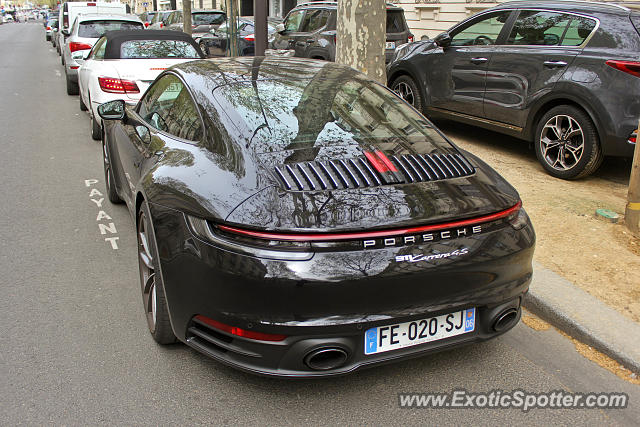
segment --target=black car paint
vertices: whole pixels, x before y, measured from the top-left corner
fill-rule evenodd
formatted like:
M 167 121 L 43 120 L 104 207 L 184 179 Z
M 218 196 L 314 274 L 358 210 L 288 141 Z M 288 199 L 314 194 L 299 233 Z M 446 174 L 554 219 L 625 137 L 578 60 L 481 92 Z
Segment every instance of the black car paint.
M 512 11 L 512 17 L 505 25 L 496 45 L 441 48 L 431 40 L 418 42 L 403 46 L 389 65 L 387 75 L 390 84 L 403 74 L 409 75 L 418 85 L 424 101 L 423 111 L 431 118 L 452 119 L 497 131 L 531 141 L 539 118 L 552 107 L 561 104 L 577 105 L 586 111 L 596 126 L 604 155 L 632 157 L 634 146 L 626 141 L 637 125 L 640 107 L 636 94 L 640 93 L 640 79 L 607 66 L 604 62 L 609 59 L 636 60 L 640 51 L 640 37 L 630 21 L 630 12 L 611 5 L 606 6 L 581 2 L 523 2 L 506 3 L 475 15 L 455 25 L 448 32 L 453 33 L 471 21 L 497 11 Z M 523 10 L 548 10 L 572 13 L 597 18 L 599 26 L 585 47 L 559 47 L 502 45 L 518 11 Z M 484 56 L 490 60 L 480 68 L 476 67 L 466 80 L 458 73 L 456 83 L 463 86 L 451 87 L 451 67 L 436 66 L 437 58 L 457 50 L 467 50 L 474 53 L 465 56 Z M 478 90 L 472 102 L 462 102 L 452 99 L 453 89 L 465 90 L 465 84 Z M 564 60 L 568 66 L 561 68 L 545 68 L 540 65 L 546 60 Z
M 344 67 L 325 62 L 294 59 L 230 58 L 223 60 L 193 61 L 166 70 L 183 80 L 197 104 L 205 127 L 203 139 L 196 142 L 181 140 L 149 127 L 151 142 L 142 142 L 134 127 L 146 124 L 133 107 L 127 107 L 126 118 L 122 121 L 105 121 L 105 143 L 120 196 L 125 200 L 134 218 L 141 203 L 149 203 L 173 330 L 180 340 L 226 363 L 255 373 L 299 377 L 341 374 L 368 365 L 495 337 L 491 324 L 496 315 L 507 308 L 518 309 L 531 280 L 531 261 L 535 237 L 529 220 L 517 231 L 504 219 L 493 223 L 496 229 L 480 234 L 426 244 L 388 247 L 364 250 L 355 243 L 340 250 L 316 250 L 310 259 L 299 261 L 268 259 L 234 253 L 197 238 L 185 221 L 185 214 L 254 229 L 326 232 L 381 229 L 473 217 L 506 209 L 520 201 L 517 192 L 481 160 L 467 152 L 462 152 L 477 170 L 474 175 L 458 179 L 357 190 L 306 193 L 283 191 L 267 165 L 274 159 L 265 159 L 251 144 L 251 137 L 228 112 L 234 99 L 215 99 L 213 90 L 230 79 L 240 81 L 275 78 L 305 78 L 319 90 L 323 85 L 315 77 L 325 69 L 343 71 Z M 363 332 L 370 327 L 428 317 L 476 306 L 478 327 L 471 333 L 441 341 L 381 354 L 363 356 Z M 283 342 L 269 343 L 220 334 L 224 345 L 235 350 L 206 346 L 189 332 L 197 313 L 244 329 L 288 335 Z M 303 364 L 304 355 L 313 349 L 335 345 L 350 354 L 345 365 L 335 370 L 315 372 Z M 469 248 L 469 257 L 412 264 L 396 262 L 396 255 L 450 251 L 462 247 Z M 336 86 L 359 76 L 350 69 L 335 82 Z M 457 148 L 441 135 L 443 147 Z M 335 214 L 324 216 L 318 214 L 323 208 Z

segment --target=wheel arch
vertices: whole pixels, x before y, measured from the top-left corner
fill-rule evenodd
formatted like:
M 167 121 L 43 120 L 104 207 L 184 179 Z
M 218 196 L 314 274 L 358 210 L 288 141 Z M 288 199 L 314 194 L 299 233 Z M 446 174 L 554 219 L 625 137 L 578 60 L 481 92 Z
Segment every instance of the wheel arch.
M 603 132 L 602 125 L 595 112 L 595 108 L 585 99 L 572 95 L 566 94 L 554 94 L 552 97 L 540 100 L 532 110 L 524 130 L 523 135 L 526 140 L 533 142 L 535 138 L 534 133 L 540 120 L 544 114 L 553 108 L 562 105 L 569 105 L 584 111 L 594 124 L 600 145 L 602 145 L 602 138 Z
M 408 68 L 403 67 L 401 68 L 397 68 L 391 71 L 391 72 L 387 77 L 387 83 L 390 90 L 394 81 L 403 76 L 407 76 L 411 78 L 418 88 L 421 98 L 423 102 L 422 109 L 429 105 L 427 93 L 425 88 L 421 79 L 417 77 L 417 72 L 414 71 Z

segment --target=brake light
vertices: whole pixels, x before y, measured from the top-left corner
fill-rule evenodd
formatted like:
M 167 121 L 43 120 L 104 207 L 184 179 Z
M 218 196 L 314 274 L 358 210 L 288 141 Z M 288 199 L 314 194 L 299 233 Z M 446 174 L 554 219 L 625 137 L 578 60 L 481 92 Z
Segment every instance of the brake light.
M 79 50 L 89 50 L 93 47 L 91 45 L 84 43 L 74 42 L 70 42 L 69 45 L 70 52 L 72 53 Z
M 255 34 L 250 34 L 246 36 L 243 38 L 248 41 L 255 41 Z
M 376 170 L 377 172 L 382 173 L 393 172 L 397 172 L 397 168 L 387 157 L 382 151 L 378 150 L 373 153 L 368 151 L 364 151 L 365 156 L 372 165 Z
M 49 27 L 48 25 L 46 28 L 47 31 L 50 31 L 51 29 L 50 25 Z
M 159 26 L 161 28 L 163 28 L 164 24 L 161 22 Z
M 413 36 L 412 34 L 408 36 L 408 43 L 413 43 L 415 41 L 414 34 Z
M 139 93 L 140 91 L 137 85 L 134 81 L 124 80 L 115 78 L 103 77 L 98 77 L 99 84 L 102 91 L 110 93 Z
M 632 75 L 640 78 L 640 62 L 634 61 L 609 60 L 608 60 L 607 59 L 606 64 L 616 69 Z
M 382 237 L 388 237 L 447 229 L 447 228 L 462 227 L 489 222 L 504 218 L 509 218 L 517 215 L 522 207 L 522 202 L 518 201 L 514 206 L 499 212 L 469 219 L 455 221 L 451 222 L 419 226 L 376 231 L 333 233 L 295 233 L 261 232 L 223 225 L 217 225 L 217 228 L 228 233 L 259 239 L 275 241 L 310 242 L 339 241 L 361 239 L 370 239 Z
M 195 319 L 215 329 L 237 336 L 254 340 L 267 341 L 282 341 L 288 337 L 286 335 L 265 333 L 245 330 L 241 328 L 227 325 L 204 316 L 196 314 Z
M 145 22 L 144 24 L 145 28 L 148 28 L 150 24 L 149 22 Z
M 96 6 L 96 3 L 87 3 L 87 6 Z

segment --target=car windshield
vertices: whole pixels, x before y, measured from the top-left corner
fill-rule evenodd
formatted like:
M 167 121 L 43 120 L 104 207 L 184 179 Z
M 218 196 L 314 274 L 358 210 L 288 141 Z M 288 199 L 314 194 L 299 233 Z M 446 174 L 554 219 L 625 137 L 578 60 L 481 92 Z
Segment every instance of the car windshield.
M 347 155 L 357 156 L 361 154 L 357 147 L 363 145 L 379 146 L 380 143 L 399 144 L 420 152 L 428 152 L 427 147 L 442 144 L 444 140 L 428 121 L 406 103 L 382 86 L 369 81 L 341 76 L 334 70 L 327 70 L 325 78 L 311 79 L 284 79 L 262 80 L 251 83 L 238 83 L 219 86 L 214 91 L 215 99 L 226 99 L 234 108 L 221 107 L 228 112 L 237 111 L 238 116 L 229 118 L 237 123 L 245 123 L 250 133 L 259 130 L 253 143 L 256 152 L 271 152 L 314 148 L 309 153 L 319 150 L 326 155 Z M 335 73 L 337 78 L 329 78 Z
M 88 21 L 80 23 L 78 34 L 79 37 L 94 38 L 100 38 L 106 31 L 121 30 L 126 30 L 143 29 L 144 27 L 142 23 L 127 21 L 105 20 L 99 21 Z
M 130 40 L 122 43 L 120 55 L 121 59 L 135 59 L 158 58 L 184 58 L 199 59 L 200 57 L 194 46 L 185 41 L 179 40 Z
M 198 26 L 199 25 L 217 25 L 222 24 L 225 20 L 225 14 L 218 12 L 212 12 L 210 13 L 194 13 L 192 16 L 192 25 Z

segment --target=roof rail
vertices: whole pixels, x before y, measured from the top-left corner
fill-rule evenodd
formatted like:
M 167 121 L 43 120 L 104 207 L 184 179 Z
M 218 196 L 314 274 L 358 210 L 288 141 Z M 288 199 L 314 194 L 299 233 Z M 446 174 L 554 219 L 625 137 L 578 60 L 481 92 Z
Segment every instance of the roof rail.
M 303 6 L 324 5 L 337 5 L 338 1 L 309 1 L 311 2 L 300 3 L 295 6 L 296 8 L 299 7 Z M 386 6 L 389 7 L 401 7 L 393 3 L 387 2 L 386 1 Z
M 568 0 L 567 3 L 579 3 L 587 5 L 593 5 L 606 6 L 626 11 L 630 11 L 630 9 L 622 4 L 619 4 L 624 2 L 617 3 L 609 2 L 603 2 L 583 0 Z M 514 0 L 499 4 L 500 5 L 512 3 L 532 3 L 532 0 Z M 539 4 L 544 4 L 546 1 L 540 1 Z M 553 2 L 553 0 L 548 1 Z

